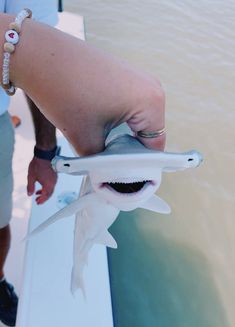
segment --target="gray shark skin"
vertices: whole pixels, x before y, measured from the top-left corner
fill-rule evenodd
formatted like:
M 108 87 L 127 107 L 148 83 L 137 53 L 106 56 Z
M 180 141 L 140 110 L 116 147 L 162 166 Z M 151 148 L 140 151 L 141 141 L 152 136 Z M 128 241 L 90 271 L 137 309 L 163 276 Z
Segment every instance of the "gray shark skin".
M 171 172 L 199 166 L 202 161 L 202 157 L 200 153 L 196 151 L 192 151 L 184 153 L 170 153 L 152 150 L 147 148 L 135 138 L 127 134 L 118 136 L 109 142 L 103 152 L 91 156 L 70 158 L 59 156 L 54 158 L 52 164 L 55 171 L 75 175 L 84 175 L 83 181 L 78 199 L 56 213 L 34 230 L 30 235 L 34 235 L 42 231 L 49 225 L 60 219 L 76 214 L 76 219 L 74 233 L 73 265 L 71 281 L 71 291 L 73 293 L 80 288 L 85 296 L 85 290 L 83 282 L 83 269 L 88 260 L 88 255 L 90 250 L 94 244 L 102 244 L 109 247 L 117 248 L 117 243 L 109 232 L 108 229 L 116 219 L 120 211 L 130 211 L 138 208 L 142 208 L 163 214 L 169 214 L 171 210 L 168 204 L 163 200 L 154 194 L 161 185 L 162 172 Z

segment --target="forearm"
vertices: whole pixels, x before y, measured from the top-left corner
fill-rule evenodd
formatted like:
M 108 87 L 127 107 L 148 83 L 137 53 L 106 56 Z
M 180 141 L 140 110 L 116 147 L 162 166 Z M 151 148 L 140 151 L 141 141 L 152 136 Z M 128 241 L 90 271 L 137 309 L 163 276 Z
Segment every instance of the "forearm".
M 156 130 L 164 127 L 164 104 L 162 100 L 162 91 L 159 82 L 131 68 L 121 61 L 103 53 L 80 40 L 42 24 L 37 23 L 27 19 L 23 24 L 19 44 L 17 44 L 15 53 L 11 56 L 10 71 L 10 78 L 13 83 L 24 90 L 48 119 L 63 132 L 78 152 L 82 154 L 100 151 L 104 140 L 111 128 L 125 121 L 129 121 L 134 131 L 147 129 Z M 0 13 L 0 29 L 1 45 L 4 41 L 3 36 L 13 18 Z M 146 105 L 151 109 L 143 116 L 143 109 Z M 0 71 L 2 63 L 2 53 L 0 53 Z
M 29 107 L 31 112 L 34 125 L 35 133 L 36 147 L 42 150 L 51 150 L 55 148 L 56 144 L 56 130 L 53 124 L 51 124 L 39 110 L 32 100 L 27 96 L 26 96 Z
M 85 135 L 89 138 L 88 132 L 89 128 L 86 124 L 84 118 L 84 125 L 78 130 L 78 125 L 83 119 L 84 115 L 89 113 L 95 105 L 94 98 L 97 98 L 96 93 L 100 91 L 93 85 L 100 83 L 94 75 L 94 71 L 91 66 L 95 64 L 89 63 L 92 52 L 88 51 L 84 43 L 68 35 L 42 24 L 26 19 L 22 26 L 20 41 L 17 45 L 15 53 L 11 56 L 10 71 L 10 78 L 13 83 L 24 90 L 36 104 L 47 118 L 61 130 L 70 141 L 74 144 L 74 139 L 79 137 L 79 133 Z M 9 24 L 15 18 L 1 14 L 0 24 L 1 44 L 5 43 L 3 36 Z M 0 71 L 2 63 L 2 51 L 0 57 Z M 104 135 L 97 135 L 97 138 L 102 138 Z M 100 108 L 105 107 L 99 104 Z M 89 92 L 91 96 L 86 96 Z M 82 148 L 86 148 L 85 144 Z M 82 78 L 86 76 L 85 80 Z

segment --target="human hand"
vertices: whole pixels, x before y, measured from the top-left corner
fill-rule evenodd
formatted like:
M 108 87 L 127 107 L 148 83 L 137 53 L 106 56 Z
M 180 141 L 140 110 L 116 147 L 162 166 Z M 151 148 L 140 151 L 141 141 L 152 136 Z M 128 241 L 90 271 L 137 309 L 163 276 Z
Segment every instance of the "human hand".
M 35 183 L 38 182 L 41 184 L 42 188 L 36 192 L 37 197 L 36 198 L 37 205 L 38 204 L 42 204 L 49 199 L 49 198 L 52 194 L 57 181 L 57 176 L 56 172 L 52 169 L 51 162 L 47 160 L 41 159 L 34 157 L 31 161 L 28 168 L 28 177 L 27 192 L 29 196 L 33 195 L 35 192 Z
M 61 129 L 66 137 L 80 155 L 87 155 L 100 152 L 104 149 L 105 140 L 112 129 L 123 123 L 127 123 L 136 138 L 147 147 L 153 149 L 163 151 L 165 147 L 166 139 L 166 132 L 156 137 L 148 138 L 139 136 L 139 132 L 146 132 L 144 133 L 164 131 L 165 125 L 165 93 L 159 81 L 155 79 L 135 71 L 128 71 L 122 77 L 118 86 L 114 83 L 104 87 L 105 81 L 100 82 L 99 87 L 101 89 L 100 93 L 106 94 L 102 97 L 94 92 L 85 95 L 78 112 L 77 105 L 72 112 L 73 103 L 77 103 L 75 99 L 70 98 L 71 108 L 71 115 L 64 118 L 62 128 Z M 86 98 L 93 103 L 88 106 L 86 103 Z M 131 76 L 132 80 L 131 86 L 127 79 Z M 105 93 L 104 89 L 108 90 Z

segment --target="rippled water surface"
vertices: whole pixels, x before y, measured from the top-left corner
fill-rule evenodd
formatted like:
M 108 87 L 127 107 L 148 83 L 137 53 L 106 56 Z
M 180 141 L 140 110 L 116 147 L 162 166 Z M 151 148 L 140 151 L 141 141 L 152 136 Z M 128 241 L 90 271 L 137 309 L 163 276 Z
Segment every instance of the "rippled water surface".
M 204 165 L 195 170 L 170 174 L 165 174 L 159 194 L 172 206 L 172 214 L 168 217 L 140 211 L 121 215 L 112 230 L 118 240 L 119 250 L 110 252 L 110 258 L 116 326 L 155 327 L 182 326 L 191 327 L 217 327 L 235 326 L 235 187 L 235 51 L 235 1 L 227 0 L 170 1 L 150 0 L 142 1 L 66 0 L 65 9 L 81 14 L 85 17 L 87 40 L 106 50 L 124 58 L 132 64 L 153 74 L 160 79 L 166 91 L 167 100 L 166 111 L 166 124 L 168 132 L 167 150 L 184 151 L 194 148 L 200 150 L 205 158 Z

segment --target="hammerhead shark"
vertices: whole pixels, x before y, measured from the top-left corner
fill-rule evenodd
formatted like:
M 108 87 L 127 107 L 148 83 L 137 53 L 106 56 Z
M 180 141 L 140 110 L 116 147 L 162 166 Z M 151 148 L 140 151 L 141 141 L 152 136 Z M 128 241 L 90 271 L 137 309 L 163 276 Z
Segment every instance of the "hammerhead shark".
M 83 180 L 78 199 L 74 201 L 53 215 L 35 229 L 30 235 L 33 235 L 43 230 L 49 225 L 60 219 L 76 214 L 76 219 L 74 233 L 73 266 L 71 280 L 71 290 L 73 294 L 79 288 L 85 294 L 83 279 L 83 269 L 88 260 L 88 254 L 93 245 L 98 243 L 113 248 L 117 248 L 117 243 L 109 232 L 108 229 L 116 219 L 120 211 L 130 211 L 138 208 L 142 208 L 163 214 L 169 214 L 171 210 L 168 204 L 155 194 L 161 183 L 162 172 L 171 172 L 199 166 L 202 161 L 202 155 L 196 151 L 192 151 L 184 153 L 176 153 L 164 152 L 148 149 L 134 137 L 125 133 L 114 138 L 107 144 L 103 152 L 93 155 L 82 157 L 73 157 L 73 158 L 58 156 L 53 159 L 52 164 L 54 170 L 58 172 L 76 175 L 84 175 Z

